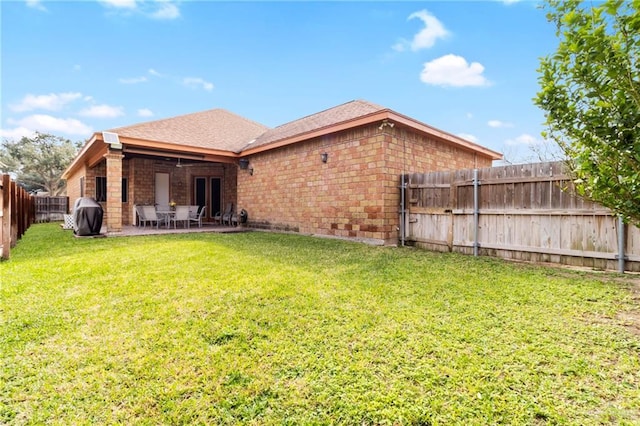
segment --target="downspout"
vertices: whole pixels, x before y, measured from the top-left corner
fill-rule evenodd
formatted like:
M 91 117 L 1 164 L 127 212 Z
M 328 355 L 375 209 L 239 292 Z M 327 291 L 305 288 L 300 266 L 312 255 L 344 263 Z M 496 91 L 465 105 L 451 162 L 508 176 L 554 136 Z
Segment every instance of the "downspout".
M 624 275 L 625 269 L 625 225 L 622 216 L 618 216 L 618 272 Z
M 474 257 L 478 257 L 479 247 L 479 192 L 478 169 L 474 169 L 473 172 L 474 203 L 474 238 L 473 249 Z
M 401 216 L 400 218 L 401 222 L 400 226 L 401 230 L 401 246 L 405 247 L 406 229 L 406 202 L 405 198 L 406 184 L 406 177 L 404 173 L 401 176 L 402 181 L 401 184 Z

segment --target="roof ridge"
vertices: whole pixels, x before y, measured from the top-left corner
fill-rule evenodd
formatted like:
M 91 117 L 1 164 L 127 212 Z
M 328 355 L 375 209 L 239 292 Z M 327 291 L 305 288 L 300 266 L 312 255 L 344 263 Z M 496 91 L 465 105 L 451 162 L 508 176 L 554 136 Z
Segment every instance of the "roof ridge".
M 124 129 L 130 129 L 141 126 L 171 120 L 176 120 L 191 116 L 197 116 L 218 111 L 221 112 L 232 115 L 249 123 L 265 128 L 265 132 L 271 128 L 256 121 L 250 119 L 238 114 L 223 108 L 214 108 L 212 109 L 182 114 L 179 115 L 152 120 L 140 122 L 131 125 L 115 127 L 106 131 L 112 131 Z
M 381 110 L 388 109 L 381 106 L 362 99 L 353 99 L 355 100 L 348 101 L 325 109 L 284 123 L 268 130 L 275 130 L 284 126 L 289 125 L 293 123 L 308 119 L 311 117 L 319 115 L 327 112 L 344 106 L 350 104 L 358 103 L 363 104 L 377 108 Z

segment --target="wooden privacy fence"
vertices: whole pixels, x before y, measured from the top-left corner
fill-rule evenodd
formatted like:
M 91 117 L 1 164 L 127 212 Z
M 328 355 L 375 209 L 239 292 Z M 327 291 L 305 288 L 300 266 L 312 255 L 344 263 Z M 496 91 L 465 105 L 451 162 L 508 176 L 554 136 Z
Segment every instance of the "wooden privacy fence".
M 553 162 L 457 171 L 407 174 L 402 177 L 404 192 L 401 196 L 404 203 L 401 209 L 401 239 L 406 243 L 434 250 L 493 256 L 524 261 L 545 262 L 623 271 L 640 272 L 640 228 L 633 226 L 625 225 L 608 209 L 580 197 L 575 193 L 573 183 L 562 162 Z
M 68 197 L 64 196 L 35 196 L 35 221 L 40 222 L 60 221 L 64 220 L 64 215 L 68 213 Z
M 10 249 L 13 248 L 32 223 L 35 216 L 35 206 L 34 197 L 10 179 L 8 174 L 0 175 L 0 185 L 1 189 L 0 196 L 0 216 L 1 222 L 0 233 L 1 255 L 2 259 L 8 259 L 10 256 Z

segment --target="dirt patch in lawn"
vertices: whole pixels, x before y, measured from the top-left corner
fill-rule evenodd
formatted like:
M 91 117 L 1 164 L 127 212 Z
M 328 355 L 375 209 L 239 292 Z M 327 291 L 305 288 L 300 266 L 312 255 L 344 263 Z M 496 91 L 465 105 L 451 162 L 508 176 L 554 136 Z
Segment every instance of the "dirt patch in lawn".
M 632 309 L 618 314 L 617 317 L 633 334 L 640 336 L 640 282 L 636 281 L 631 283 L 630 288 Z

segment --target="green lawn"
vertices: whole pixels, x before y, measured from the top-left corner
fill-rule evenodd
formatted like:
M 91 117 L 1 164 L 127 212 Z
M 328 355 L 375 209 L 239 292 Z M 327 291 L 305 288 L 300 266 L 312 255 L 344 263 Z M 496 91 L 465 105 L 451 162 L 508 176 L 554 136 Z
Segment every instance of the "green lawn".
M 637 311 L 633 278 L 546 268 L 409 249 L 373 247 L 341 241 L 268 233 L 167 235 L 146 237 L 78 239 L 54 224 L 32 226 L 6 262 L 0 263 L 1 313 L 0 423 L 19 424 L 351 424 L 355 425 L 544 424 L 640 424 L 640 338 L 623 321 Z

